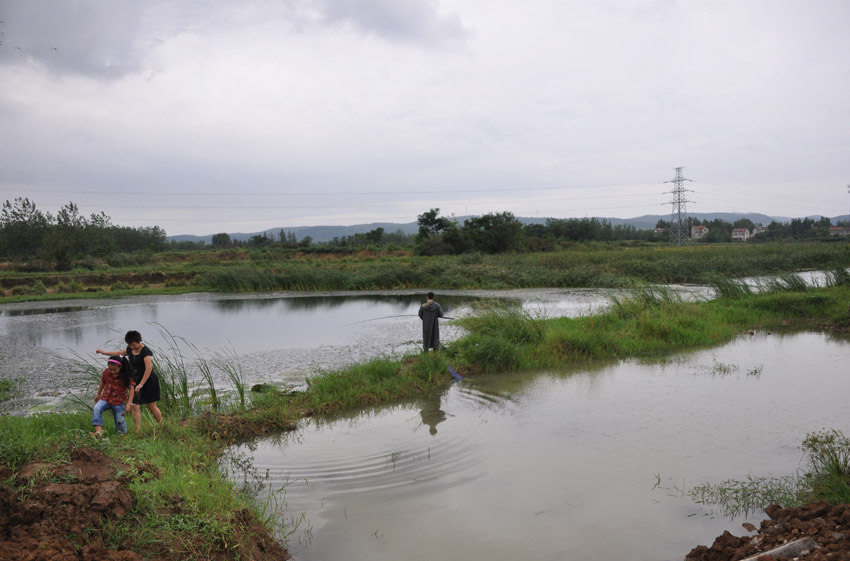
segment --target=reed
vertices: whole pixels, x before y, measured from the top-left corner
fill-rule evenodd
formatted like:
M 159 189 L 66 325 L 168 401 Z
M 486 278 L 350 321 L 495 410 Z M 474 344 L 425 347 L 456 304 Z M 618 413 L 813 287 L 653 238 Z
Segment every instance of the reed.
M 850 439 L 840 431 L 833 429 L 809 433 L 801 446 L 808 466 L 794 474 L 780 477 L 769 477 L 749 475 L 743 480 L 730 479 L 718 484 L 705 484 L 696 486 L 687 492 L 696 503 L 710 506 L 729 518 L 758 511 L 773 503 L 786 507 L 796 507 L 806 503 L 821 501 L 831 504 L 850 504 Z
M 239 408 L 243 411 L 246 407 L 246 385 L 244 373 L 242 369 L 240 361 L 235 349 L 231 347 L 215 353 L 213 361 L 217 368 L 226 374 L 236 391 L 239 399 Z

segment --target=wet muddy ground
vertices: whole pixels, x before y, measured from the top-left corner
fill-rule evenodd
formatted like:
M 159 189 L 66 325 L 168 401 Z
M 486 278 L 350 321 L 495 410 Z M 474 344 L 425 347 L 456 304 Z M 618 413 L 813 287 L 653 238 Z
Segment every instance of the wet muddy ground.
M 17 474 L 0 472 L 0 478 L 6 479 L 14 475 L 21 489 L 16 491 L 10 487 L 0 487 L 0 561 L 142 561 L 143 557 L 132 551 L 134 543 L 104 544 L 102 528 L 112 520 L 128 516 L 133 509 L 134 499 L 126 476 L 116 476 L 116 470 L 127 474 L 129 470 L 95 449 L 77 448 L 71 453 L 71 463 L 67 465 L 38 462 L 25 465 Z M 282 561 L 290 556 L 274 539 L 267 535 L 246 510 L 237 514 L 243 518 L 240 525 L 245 536 L 253 536 L 243 558 L 255 561 Z M 182 552 L 173 544 L 164 543 L 147 560 L 173 559 Z M 212 553 L 210 559 L 234 559 L 231 552 Z M 148 477 L 158 477 L 154 469 L 148 468 Z M 145 471 L 145 466 L 136 466 L 136 470 Z M 203 551 L 207 544 L 200 544 Z
M 687 556 L 685 561 L 738 561 L 754 557 L 761 561 L 773 561 L 779 559 L 804 559 L 808 561 L 844 561 L 850 559 L 850 505 L 829 506 L 823 503 L 816 503 L 797 508 L 784 509 L 776 505 L 766 508 L 765 513 L 769 518 L 762 521 L 758 529 L 751 525 L 745 525 L 745 530 L 756 533 L 739 537 L 726 532 L 715 540 L 711 547 L 697 546 Z M 784 555 L 776 551 L 780 547 L 797 541 L 801 548 Z M 758 555 L 769 551 L 775 551 L 774 555 Z

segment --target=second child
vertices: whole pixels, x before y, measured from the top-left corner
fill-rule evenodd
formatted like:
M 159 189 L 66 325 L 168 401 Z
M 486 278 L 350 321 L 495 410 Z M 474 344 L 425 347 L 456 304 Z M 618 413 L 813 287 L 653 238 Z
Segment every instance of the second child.
M 110 408 L 113 414 L 116 433 L 123 435 L 127 433 L 127 427 L 125 419 L 125 413 L 133 400 L 135 383 L 132 379 L 131 373 L 132 369 L 125 358 L 118 356 L 107 359 L 107 368 L 103 371 L 95 399 L 92 422 L 95 431 L 90 434 L 98 438 L 102 438 L 103 412 Z

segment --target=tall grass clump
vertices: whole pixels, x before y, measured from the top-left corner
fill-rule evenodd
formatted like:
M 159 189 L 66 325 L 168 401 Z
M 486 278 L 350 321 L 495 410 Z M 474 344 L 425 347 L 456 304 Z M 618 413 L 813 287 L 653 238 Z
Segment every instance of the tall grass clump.
M 515 370 L 534 366 L 530 353 L 544 338 L 546 330 L 544 318 L 534 317 L 517 303 L 492 301 L 481 301 L 473 305 L 477 315 L 463 319 L 459 324 L 470 331 L 470 335 L 456 342 L 452 347 L 452 352 L 464 361 L 485 372 Z
M 843 268 L 837 268 L 827 273 L 826 285 L 829 287 L 850 287 L 850 270 Z
M 232 347 L 215 353 L 213 362 L 218 369 L 225 373 L 235 389 L 239 399 L 239 405 L 240 409 L 244 410 L 246 406 L 246 383 L 244 373 L 235 350 Z
M 710 286 L 714 289 L 715 293 L 718 298 L 730 298 L 728 299 L 742 298 L 752 294 L 752 288 L 743 281 L 721 276 L 709 276 L 706 280 Z
M 797 274 L 789 273 L 767 280 L 762 288 L 762 291 L 777 292 L 808 292 L 809 287 L 804 279 Z
M 780 477 L 749 476 L 744 480 L 726 480 L 719 484 L 706 484 L 697 486 L 687 492 L 696 503 L 711 506 L 719 510 L 724 516 L 731 517 L 760 510 L 772 504 L 778 504 L 784 507 L 796 507 L 811 502 L 825 502 L 829 504 L 850 504 L 850 439 L 840 431 L 833 429 L 808 434 L 801 446 L 808 464 L 806 469 L 798 470 L 796 474 Z
M 10 399 L 16 395 L 15 384 L 14 380 L 4 379 L 0 379 L 0 402 L 6 401 Z

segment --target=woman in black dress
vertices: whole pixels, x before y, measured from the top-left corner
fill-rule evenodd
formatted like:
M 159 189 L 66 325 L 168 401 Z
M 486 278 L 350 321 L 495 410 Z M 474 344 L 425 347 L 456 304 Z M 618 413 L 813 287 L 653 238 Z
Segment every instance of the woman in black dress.
M 143 344 L 141 334 L 137 331 L 128 331 L 125 336 L 125 341 L 128 345 L 125 351 L 105 351 L 101 349 L 97 349 L 96 353 L 111 356 L 123 355 L 127 358 L 134 371 L 133 378 L 135 382 L 135 393 L 131 409 L 131 413 L 137 432 L 141 429 L 141 405 L 146 405 L 156 422 L 161 423 L 162 415 L 156 404 L 160 399 L 160 387 L 158 377 L 152 366 L 152 352 L 147 346 Z

